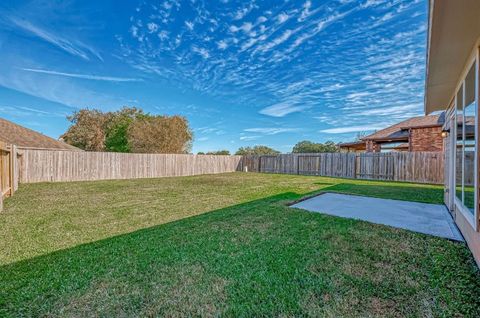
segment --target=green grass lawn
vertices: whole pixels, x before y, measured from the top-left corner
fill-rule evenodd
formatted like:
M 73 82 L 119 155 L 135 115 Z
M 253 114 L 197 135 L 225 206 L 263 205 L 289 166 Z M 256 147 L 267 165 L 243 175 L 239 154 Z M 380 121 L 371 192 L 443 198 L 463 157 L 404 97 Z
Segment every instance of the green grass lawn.
M 285 316 L 418 317 L 455 316 L 480 317 L 480 274 L 465 244 L 364 222 L 313 213 L 287 207 L 286 203 L 320 191 L 334 191 L 387 198 L 434 203 L 442 203 L 443 189 L 437 186 L 284 175 L 234 173 L 228 174 L 173 178 L 22 185 L 15 196 L 5 201 L 5 210 L 0 216 L 0 316 L 75 316 Z

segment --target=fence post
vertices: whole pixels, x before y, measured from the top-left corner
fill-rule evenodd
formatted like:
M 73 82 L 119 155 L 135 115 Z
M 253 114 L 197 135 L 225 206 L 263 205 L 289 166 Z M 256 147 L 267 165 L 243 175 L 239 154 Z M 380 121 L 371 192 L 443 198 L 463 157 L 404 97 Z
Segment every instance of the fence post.
M 360 168 L 361 154 L 355 153 L 355 167 L 354 178 L 357 179 L 359 174 Z
M 3 210 L 3 195 L 2 184 L 1 180 L 2 176 L 1 177 L 2 172 L 1 165 L 0 168 L 0 212 L 4 211 Z M 1 157 L 0 159 L 0 164 L 1 162 Z
M 297 164 L 297 175 L 300 175 L 300 171 L 299 169 L 300 163 L 299 165 L 300 160 L 300 156 L 298 155 L 293 155 L 295 156 L 294 159 L 296 156 Z
M 9 163 L 10 171 L 10 196 L 14 196 L 13 195 L 15 191 L 15 184 L 16 164 L 16 146 L 14 145 L 10 145 L 10 152 L 9 157 L 10 165 Z
M 353 178 L 356 179 L 357 177 L 356 178 L 357 174 L 357 155 L 358 154 L 354 153 L 354 158 L 355 156 L 354 161 L 353 174 Z

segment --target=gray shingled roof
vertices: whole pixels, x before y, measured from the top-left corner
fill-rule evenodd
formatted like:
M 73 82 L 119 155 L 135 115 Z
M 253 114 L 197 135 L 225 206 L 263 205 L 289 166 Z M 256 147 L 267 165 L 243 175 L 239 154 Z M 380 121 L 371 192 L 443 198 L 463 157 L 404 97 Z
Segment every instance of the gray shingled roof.
M 362 140 L 372 140 L 397 139 L 408 138 L 408 129 L 415 127 L 429 127 L 442 126 L 444 123 L 445 117 L 444 113 L 440 113 L 442 114 L 425 116 L 414 117 L 398 123 L 376 132 L 370 135 L 363 137 Z
M 82 151 L 78 148 L 65 143 L 54 139 L 32 130 L 16 124 L 10 121 L 0 118 L 0 140 L 9 144 L 12 144 L 21 147 L 40 148 L 65 150 Z

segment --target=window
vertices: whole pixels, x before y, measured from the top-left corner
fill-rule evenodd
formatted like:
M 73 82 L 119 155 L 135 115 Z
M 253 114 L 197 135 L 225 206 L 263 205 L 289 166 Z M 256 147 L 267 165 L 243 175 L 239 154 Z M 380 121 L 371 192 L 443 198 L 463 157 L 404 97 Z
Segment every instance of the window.
M 455 194 L 457 198 L 467 209 L 473 216 L 475 213 L 475 193 L 474 189 L 475 183 L 475 161 L 476 139 L 476 114 L 475 91 L 475 74 L 476 64 L 474 63 L 456 94 L 456 140 L 455 163 L 456 167 L 455 176 Z
M 455 193 L 457 198 L 463 203 L 463 189 L 462 185 L 463 173 L 463 83 L 456 95 L 456 123 L 457 121 L 456 130 L 456 141 L 455 164 L 456 169 L 455 188 Z
M 464 147 L 463 165 L 464 169 L 463 176 L 463 203 L 474 215 L 475 202 L 474 198 L 475 174 L 475 156 L 476 138 L 475 119 L 476 115 L 475 98 L 475 64 L 474 64 L 467 75 L 465 82 L 464 105 L 463 116 L 464 120 L 463 125 Z

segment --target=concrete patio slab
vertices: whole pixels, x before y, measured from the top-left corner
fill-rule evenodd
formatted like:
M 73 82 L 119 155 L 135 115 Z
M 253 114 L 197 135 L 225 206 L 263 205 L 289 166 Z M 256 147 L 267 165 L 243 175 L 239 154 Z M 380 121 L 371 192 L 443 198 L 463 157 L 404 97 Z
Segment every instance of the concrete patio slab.
M 444 205 L 430 204 L 359 196 L 331 193 L 325 193 L 297 203 L 291 207 L 342 217 L 357 219 L 404 229 L 459 241 L 464 241 L 450 214 Z

